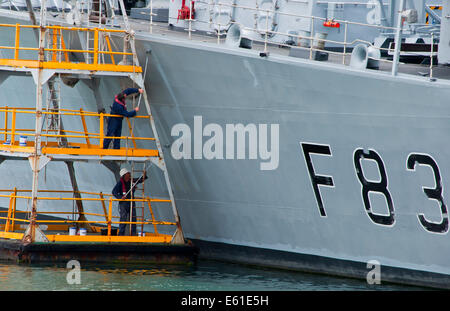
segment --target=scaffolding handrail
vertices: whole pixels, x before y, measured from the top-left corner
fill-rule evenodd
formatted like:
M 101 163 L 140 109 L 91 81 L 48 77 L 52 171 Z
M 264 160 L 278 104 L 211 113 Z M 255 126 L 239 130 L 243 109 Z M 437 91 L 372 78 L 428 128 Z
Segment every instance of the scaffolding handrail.
M 96 192 L 84 191 L 64 190 L 45 190 L 41 189 L 37 191 L 39 192 L 46 193 L 68 193 L 73 194 L 75 193 L 82 194 L 94 195 L 99 196 L 101 195 L 105 196 L 110 197 L 114 196 L 112 194 L 104 193 L 100 192 L 100 193 Z M 150 198 L 151 203 L 152 202 L 170 202 L 170 200 L 166 199 L 156 199 Z M 32 190 L 30 189 L 16 189 L 16 193 L 23 192 L 32 192 Z M 10 192 L 14 190 L 9 189 L 0 189 L 0 193 L 3 192 Z M 136 198 L 142 199 L 145 197 L 138 197 Z M 108 199 L 104 199 L 104 201 L 110 200 Z M 1 193 L 0 197 L 2 197 Z
M 12 58 L 0 57 L 0 65 L 15 67 L 42 68 L 90 70 L 97 71 L 138 72 L 142 72 L 142 67 L 136 66 L 132 60 L 130 66 L 128 62 L 120 63 L 115 61 L 114 56 L 126 57 L 133 56 L 133 52 L 119 51 L 113 51 L 110 40 L 110 33 L 117 33 L 127 36 L 132 35 L 125 30 L 119 29 L 58 26 L 60 25 L 43 26 L 45 33 L 49 34 L 48 45 L 41 50 L 39 47 L 25 47 L 20 45 L 20 34 L 22 29 L 41 29 L 41 26 L 35 25 L 24 25 L 18 24 L 0 24 L 0 30 L 3 28 L 15 28 L 15 36 L 13 45 L 4 45 L 0 46 L 0 50 L 13 50 L 14 54 Z M 93 47 L 88 46 L 84 49 L 71 48 L 66 46 L 63 31 L 68 32 L 82 32 L 93 33 L 94 38 Z M 73 62 L 70 60 L 69 53 L 89 54 L 93 56 L 93 63 L 77 61 Z M 26 58 L 20 57 L 20 51 L 36 51 L 35 58 Z M 41 52 L 51 54 L 49 60 L 43 61 L 40 56 Z M 110 61 L 108 62 L 102 55 L 110 55 Z M 100 44 L 100 40 L 105 40 L 106 44 Z
M 145 197 L 130 199 L 115 199 L 111 194 L 107 194 L 92 192 L 86 192 L 78 191 L 80 193 L 87 193 L 91 195 L 98 195 L 99 198 L 56 197 L 36 197 L 36 201 L 47 201 L 51 200 L 64 201 L 81 201 L 108 202 L 108 211 L 104 210 L 105 214 L 76 211 L 39 211 L 38 214 L 53 215 L 62 215 L 73 216 L 77 215 L 79 216 L 84 215 L 104 217 L 105 221 L 97 220 L 88 220 L 60 219 L 56 220 L 50 219 L 44 219 L 36 220 L 37 223 L 46 224 L 72 224 L 107 225 L 108 231 L 108 236 L 111 236 L 111 226 L 120 224 L 141 225 L 154 225 L 154 234 L 158 234 L 157 226 L 161 225 L 172 226 L 176 226 L 175 222 L 159 220 L 155 219 L 151 202 L 163 202 L 170 203 L 170 200 L 158 199 L 153 199 L 149 197 Z M 16 214 L 30 213 L 27 211 L 16 211 L 17 199 L 32 200 L 32 196 L 18 195 L 21 192 L 32 192 L 28 189 L 20 189 L 14 188 L 13 190 L 9 189 L 0 189 L 0 192 L 9 192 L 10 195 L 0 194 L 0 198 L 9 198 L 10 202 L 9 207 L 7 211 L 0 211 L 0 214 L 7 213 L 7 217 L 0 216 L 0 220 L 6 220 L 4 232 L 15 231 L 14 222 L 30 223 L 30 219 L 16 218 Z M 120 217 L 112 215 L 112 204 L 117 201 L 138 202 L 142 202 L 147 203 L 151 218 L 151 220 L 145 218 L 138 220 L 141 216 L 136 216 L 136 221 L 116 221 L 112 219 Z M 74 193 L 77 191 L 58 190 L 38 190 L 42 193 L 47 192 L 52 193 L 67 194 Z M 108 196 L 108 198 L 103 198 L 103 195 Z
M 323 17 L 316 15 L 309 15 L 293 13 L 278 8 L 276 4 L 270 9 L 259 6 L 257 1 L 255 6 L 239 5 L 235 3 L 226 3 L 219 0 L 211 2 L 203 0 L 189 0 L 190 6 L 194 1 L 198 10 L 207 8 L 209 11 L 209 19 L 206 14 L 204 19 L 193 18 L 193 14 L 188 14 L 188 18 L 181 20 L 183 28 L 183 31 L 187 32 L 189 40 L 193 38 L 192 32 L 197 31 L 192 26 L 193 22 L 200 24 L 207 24 L 212 28 L 216 28 L 217 43 L 220 44 L 223 35 L 227 35 L 225 29 L 234 24 L 240 25 L 241 31 L 245 31 L 256 34 L 259 33 L 261 37 L 251 35 L 249 38 L 253 41 L 264 45 L 264 52 L 268 52 L 268 44 L 280 47 L 292 48 L 293 44 L 288 44 L 288 38 L 295 38 L 298 42 L 296 48 L 309 52 L 309 59 L 313 60 L 313 52 L 318 51 L 323 51 L 325 48 L 314 46 L 315 42 L 331 43 L 341 47 L 343 51 L 337 51 L 333 49 L 326 49 L 326 52 L 332 55 L 341 56 L 343 65 L 348 65 L 348 60 L 345 58 L 351 54 L 351 48 L 358 44 L 364 44 L 383 53 L 393 54 L 394 50 L 390 47 L 386 47 L 378 46 L 371 42 L 357 38 L 349 38 L 351 34 L 347 28 L 364 27 L 368 29 L 375 29 L 387 35 L 395 33 L 399 28 L 382 23 L 378 24 L 365 23 L 344 19 Z M 291 18 L 309 20 L 309 25 L 303 29 L 304 33 L 297 34 L 287 31 L 276 31 L 272 25 L 278 25 L 275 21 L 275 16 L 282 16 L 286 18 Z M 316 29 L 322 23 L 331 21 L 337 23 L 343 30 L 344 36 L 343 41 L 338 41 L 325 38 L 316 38 L 315 34 L 322 31 Z M 229 21 L 220 22 L 222 19 L 214 16 L 221 16 L 222 8 L 229 10 L 251 11 L 255 18 L 255 22 L 250 26 L 239 22 L 235 19 L 231 18 L 231 12 Z M 435 29 L 435 25 L 421 24 L 410 24 L 402 30 L 405 32 L 416 33 L 420 30 L 432 37 L 432 34 L 440 31 Z M 370 56 L 371 59 L 389 64 L 393 66 L 393 61 L 385 57 L 375 58 Z M 157 26 L 163 28 L 168 27 L 164 24 L 154 23 L 152 18 L 150 18 L 150 33 L 153 26 Z M 412 52 L 408 51 L 408 55 L 418 55 L 423 56 L 425 52 Z M 285 40 L 270 40 L 275 35 L 287 38 Z M 430 58 L 438 53 L 429 52 Z M 264 25 L 260 24 L 259 19 L 263 20 Z M 429 65 L 431 74 L 433 65 Z M 300 40 L 305 42 L 300 45 Z M 153 3 L 149 9 L 152 10 Z M 183 23 L 188 21 L 188 25 Z M 201 33 L 198 37 L 202 37 Z M 307 45 L 305 41 L 309 42 Z
M 124 117 L 121 115 L 103 113 L 99 113 L 90 111 L 84 111 L 80 112 L 80 110 L 66 109 L 59 109 L 59 112 L 55 111 L 55 109 L 51 108 L 47 110 L 46 108 L 42 108 L 42 114 L 55 115 L 71 115 L 82 116 L 80 115 L 89 116 L 94 116 L 98 117 L 102 116 L 107 117 Z M 4 106 L 0 108 L 0 112 L 9 112 L 10 110 L 15 111 L 20 113 L 35 114 L 35 108 L 25 107 L 14 107 Z M 143 118 L 148 119 L 152 116 L 136 116 L 132 118 Z M 64 111 L 66 113 L 60 113 Z
M 87 140 L 86 148 L 90 149 L 95 148 L 103 148 L 103 140 L 108 138 L 115 139 L 124 139 L 133 141 L 136 150 L 136 141 L 155 141 L 155 137 L 136 137 L 133 131 L 130 128 L 130 135 L 117 137 L 115 136 L 106 136 L 104 133 L 104 117 L 126 117 L 119 115 L 103 113 L 99 113 L 81 110 L 60 109 L 60 111 L 56 111 L 53 109 L 43 109 L 42 115 L 53 116 L 55 115 L 69 117 L 82 117 L 84 126 L 82 130 L 74 130 L 64 129 L 65 134 L 59 133 L 59 130 L 50 130 L 47 132 L 58 132 L 56 133 L 41 133 L 40 137 L 57 138 L 81 138 Z M 4 139 L 2 143 L 8 141 L 8 134 L 10 137 L 10 145 L 12 146 L 17 145 L 16 137 L 23 135 L 35 137 L 36 135 L 34 128 L 27 129 L 25 128 L 16 128 L 17 115 L 26 114 L 35 115 L 38 113 L 31 108 L 21 108 L 4 106 L 6 107 L 0 107 L 0 113 L 4 113 L 4 125 L 0 129 L 0 135 L 4 135 Z M 98 133 L 97 131 L 89 130 L 85 124 L 84 117 L 98 117 L 99 127 Z M 42 142 L 43 146 L 59 146 L 54 142 Z M 133 118 L 142 119 L 148 119 L 152 116 L 136 116 Z M 96 145 L 91 143 L 89 139 L 96 139 L 100 142 Z M 81 147 L 81 143 L 71 143 L 68 145 Z M 11 125 L 8 124 L 10 119 L 7 115 L 11 114 Z
M 87 198 L 73 198 L 51 197 L 38 197 L 39 200 L 60 200 L 65 201 L 63 200 L 70 201 L 108 201 L 110 200 L 114 202 L 124 201 L 129 202 L 148 202 L 146 201 L 155 202 L 165 202 L 170 203 L 170 200 L 162 199 L 153 199 L 145 197 L 143 197 L 132 199 L 115 199 L 111 198 L 107 199 Z M 16 195 L 13 196 L 9 195 L 4 195 L 0 194 L 0 199 L 1 197 L 5 198 L 9 198 L 11 197 L 23 199 L 32 199 L 32 197 L 30 196 Z M 105 195 L 107 194 L 102 194 Z

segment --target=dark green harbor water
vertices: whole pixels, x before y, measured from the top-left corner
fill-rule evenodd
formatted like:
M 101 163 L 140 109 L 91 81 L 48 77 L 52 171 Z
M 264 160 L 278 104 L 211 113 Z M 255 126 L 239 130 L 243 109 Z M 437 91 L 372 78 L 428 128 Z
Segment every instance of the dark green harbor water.
M 370 285 L 364 280 L 358 280 L 271 269 L 258 268 L 212 261 L 199 261 L 196 266 L 149 266 L 145 268 L 129 266 L 84 266 L 81 262 L 79 277 L 80 284 L 69 284 L 67 280 L 71 270 L 64 266 L 46 265 L 20 265 L 4 262 L 0 262 L 0 291 L 212 291 L 311 291 L 318 290 L 322 291 L 335 290 L 339 291 L 358 290 L 373 290 L 390 291 L 419 290 L 423 288 L 388 284 Z

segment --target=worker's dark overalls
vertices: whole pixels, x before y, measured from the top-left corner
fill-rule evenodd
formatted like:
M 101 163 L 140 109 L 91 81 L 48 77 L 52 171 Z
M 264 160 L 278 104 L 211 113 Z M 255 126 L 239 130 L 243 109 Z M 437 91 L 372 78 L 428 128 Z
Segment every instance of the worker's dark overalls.
M 134 117 L 136 114 L 136 110 L 130 111 L 130 112 L 126 110 L 126 105 L 125 98 L 122 103 L 116 96 L 113 104 L 111 107 L 111 114 L 117 115 L 121 115 L 122 117 L 108 117 L 108 121 L 107 132 L 106 137 L 121 137 L 122 125 L 123 117 Z M 140 89 L 134 88 L 129 88 L 123 91 L 127 96 L 131 94 L 138 93 Z M 113 149 L 120 149 L 120 139 L 115 138 L 113 142 Z M 103 149 L 107 149 L 112 139 L 113 138 L 105 138 L 103 144 Z
M 133 191 L 129 191 L 131 186 L 131 178 L 129 182 L 125 182 L 123 176 L 112 190 L 112 194 L 119 200 L 128 192 L 126 199 L 131 199 L 137 187 L 133 187 Z M 125 201 L 119 201 L 119 206 L 120 222 L 130 222 L 130 210 L 132 205 L 132 217 L 131 221 L 135 223 L 136 221 L 136 215 L 135 202 Z M 119 235 L 125 235 L 126 224 L 119 224 Z M 137 178 L 133 180 L 134 185 L 141 183 L 148 177 L 146 175 L 145 178 Z M 136 224 L 131 224 L 131 235 L 136 235 Z

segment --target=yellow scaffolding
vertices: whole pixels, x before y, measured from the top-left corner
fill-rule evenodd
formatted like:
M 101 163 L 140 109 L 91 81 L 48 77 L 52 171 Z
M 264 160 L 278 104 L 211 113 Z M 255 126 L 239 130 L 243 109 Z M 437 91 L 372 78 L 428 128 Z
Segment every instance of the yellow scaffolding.
M 0 66 L 35 69 L 61 69 L 72 70 L 95 71 L 103 71 L 129 73 L 142 73 L 142 68 L 139 66 L 116 63 L 114 56 L 123 57 L 133 56 L 133 52 L 113 51 L 111 44 L 111 33 L 126 35 L 127 31 L 116 29 L 94 28 L 55 26 L 45 26 L 44 31 L 49 33 L 50 41 L 47 48 L 31 47 L 24 47 L 20 45 L 20 39 L 21 31 L 25 29 L 41 29 L 41 26 L 35 25 L 5 24 L 0 24 L 0 30 L 7 28 L 15 29 L 15 38 L 13 46 L 0 46 L 0 50 L 13 51 L 13 58 L 0 58 Z M 64 33 L 68 36 L 74 32 L 88 32 L 93 34 L 94 40 L 92 49 L 79 49 L 67 47 L 64 38 Z M 68 53 L 79 54 L 93 54 L 93 59 L 92 63 L 84 62 L 72 62 Z M 27 58 L 21 58 L 20 51 L 25 51 L 36 52 Z M 41 53 L 49 53 L 50 57 L 49 60 L 42 61 L 40 57 Z M 106 45 L 99 45 L 100 36 L 106 41 Z M 105 57 L 100 57 L 103 55 L 109 55 L 111 61 L 107 62 Z M 105 46 L 106 50 L 100 50 L 98 46 Z
M 94 192 L 78 191 L 79 194 L 94 196 L 94 197 L 77 198 L 73 196 L 74 191 L 60 190 L 37 190 L 41 195 L 46 194 L 48 196 L 38 196 L 36 201 L 46 201 L 73 202 L 78 200 L 85 201 L 96 202 L 102 205 L 108 203 L 108 209 L 104 208 L 104 214 L 86 212 L 64 211 L 39 211 L 39 215 L 44 215 L 49 216 L 56 215 L 60 217 L 67 216 L 72 216 L 73 219 L 46 219 L 36 220 L 38 224 L 46 226 L 44 232 L 60 231 L 58 233 L 46 234 L 50 242 L 68 241 L 111 242 L 117 242 L 168 243 L 172 240 L 172 235 L 164 234 L 158 232 L 158 226 L 177 226 L 175 222 L 159 220 L 155 219 L 152 206 L 152 203 L 170 203 L 170 200 L 145 197 L 140 197 L 129 200 L 118 200 L 109 195 Z M 5 238 L 18 239 L 22 239 L 24 234 L 16 231 L 25 229 L 22 224 L 29 225 L 30 219 L 17 217 L 30 212 L 17 210 L 17 201 L 32 200 L 31 196 L 24 194 L 33 192 L 30 190 L 21 190 L 15 189 L 0 189 L 0 198 L 9 198 L 9 207 L 7 211 L 0 211 L 0 215 L 5 214 L 7 216 L 0 216 L 0 220 L 5 220 L 5 224 L 0 226 L 0 237 Z M 118 201 L 137 202 L 144 202 L 148 207 L 152 219 L 147 220 L 137 215 L 135 222 L 129 221 L 124 222 L 116 220 L 119 216 L 114 216 L 112 211 L 113 203 Z M 153 225 L 153 233 L 146 232 L 143 236 L 118 236 L 112 234 L 113 226 L 118 224 L 139 225 Z M 87 224 L 91 225 L 92 231 L 85 235 L 68 235 L 70 226 L 76 225 L 82 226 Z M 84 215 L 103 217 L 104 221 L 99 220 L 83 221 L 74 219 L 75 215 L 79 216 Z M 106 231 L 106 235 L 98 235 L 102 232 L 102 228 Z M 58 196 L 49 196 L 53 194 Z
M 156 242 L 178 244 L 185 244 L 180 222 L 169 178 L 148 100 L 141 68 L 137 57 L 133 33 L 128 25 L 123 1 L 119 0 L 127 30 L 82 27 L 48 26 L 45 21 L 46 9 L 41 11 L 41 25 L 0 24 L 0 31 L 15 29 L 14 44 L 0 46 L 0 55 L 11 54 L 0 59 L 0 71 L 15 72 L 15 74 L 31 74 L 36 85 L 36 105 L 32 108 L 0 107 L 0 114 L 4 113 L 4 123 L 0 131 L 0 156 L 4 159 L 28 159 L 32 170 L 32 188 L 30 196 L 21 195 L 24 190 L 8 190 L 10 194 L 1 194 L 0 198 L 9 198 L 9 207 L 5 216 L 0 217 L 6 223 L 0 232 L 0 238 L 21 239 L 25 243 L 40 241 L 133 242 Z M 42 101 L 43 87 L 46 83 L 51 90 L 54 86 L 54 75 L 68 74 L 77 80 L 95 76 L 127 76 L 143 89 L 142 95 L 149 116 L 135 116 L 135 120 L 146 119 L 151 127 L 154 137 L 136 137 L 131 124 L 128 120 L 129 136 L 109 137 L 104 136 L 104 117 L 123 117 L 115 115 L 78 110 L 61 109 L 58 103 L 53 101 L 53 108 L 43 108 Z M 123 161 L 127 160 L 144 162 L 149 160 L 163 171 L 169 196 L 169 200 L 161 200 L 144 197 L 127 200 L 131 203 L 137 201 L 147 205 L 151 216 L 151 220 L 121 222 L 116 220 L 112 212 L 112 203 L 119 200 L 99 192 L 96 198 L 82 198 L 77 185 L 72 162 L 91 159 L 105 161 Z M 72 198 L 39 196 L 42 192 L 39 188 L 39 173 L 51 160 L 64 160 L 68 166 L 73 189 Z M 37 202 L 54 200 L 77 202 L 79 220 L 43 220 L 36 217 L 44 214 L 63 215 L 68 213 L 58 211 L 50 212 L 37 211 Z M 112 226 L 119 224 L 153 225 L 154 232 L 143 237 L 125 236 L 115 236 L 111 234 Z M 86 236 L 76 236 L 64 234 L 44 234 L 38 225 L 46 223 L 52 229 L 66 229 L 71 224 L 88 226 L 92 233 Z M 52 123 L 56 115 L 58 120 L 65 118 L 80 118 L 81 129 L 61 129 L 61 125 L 43 130 L 43 118 L 51 118 Z M 175 222 L 155 221 L 152 203 L 165 202 L 171 205 Z M 112 48 L 112 33 L 129 41 L 131 51 L 117 51 Z M 104 213 L 85 213 L 79 201 L 97 201 Z M 126 140 L 126 147 L 118 149 L 103 149 L 103 142 L 105 138 Z M 36 32 L 37 46 L 21 46 L 21 37 L 26 30 Z M 24 213 L 16 210 L 18 200 L 31 200 L 31 208 L 28 219 L 16 217 Z M 35 125 L 34 129 L 17 127 L 17 124 L 32 124 L 17 121 L 27 115 L 33 116 Z M 158 233 L 158 225 L 176 226 L 174 235 L 167 235 Z M 79 44 L 76 40 L 64 40 L 74 32 L 74 37 L 84 32 L 88 41 L 83 49 L 81 36 Z M 88 221 L 84 216 L 102 216 L 104 220 Z M 101 225 L 107 228 L 107 235 L 98 235 L 98 229 Z M 20 224 L 26 224 L 27 228 L 24 233 L 16 232 Z M 19 136 L 31 136 L 35 139 L 24 142 L 24 137 L 16 141 Z M 87 122 L 87 118 L 98 118 L 97 122 Z M 65 191 L 55 191 L 61 195 Z M 70 215 L 76 215 L 73 210 Z M 137 148 L 142 146 L 150 148 Z
M 64 130 L 65 134 L 55 132 L 49 134 L 41 133 L 40 136 L 55 140 L 53 141 L 41 142 L 42 154 L 47 155 L 61 154 L 80 155 L 114 156 L 133 157 L 159 157 L 159 152 L 155 149 L 143 149 L 137 148 L 136 141 L 147 142 L 154 142 L 156 138 L 150 137 L 135 137 L 131 124 L 126 117 L 129 128 L 130 136 L 123 136 L 117 137 L 104 135 L 104 121 L 105 117 L 122 117 L 122 116 L 103 113 L 98 113 L 81 110 L 60 109 L 57 113 L 53 109 L 49 110 L 43 109 L 41 114 L 47 116 L 56 115 L 67 118 L 81 118 L 81 123 L 83 130 L 78 131 L 74 130 Z M 21 145 L 18 139 L 21 136 L 36 136 L 34 128 L 17 128 L 18 118 L 30 115 L 36 115 L 36 111 L 32 108 L 18 108 L 5 106 L 0 108 L 0 114 L 4 114 L 4 123 L 2 128 L 0 128 L 0 135 L 3 135 L 3 139 L 0 139 L 0 151 L 30 153 L 34 152 L 35 145 L 33 141 L 27 141 L 25 145 Z M 107 138 L 131 141 L 133 147 L 117 149 L 103 149 L 103 140 Z M 57 138 L 64 138 L 71 139 L 76 139 L 84 141 L 86 143 L 76 142 L 68 142 L 67 146 L 62 147 L 58 145 Z M 87 125 L 86 118 L 98 118 L 98 125 L 97 129 L 90 130 Z M 139 120 L 148 120 L 151 116 L 134 116 Z M 95 139 L 98 143 L 94 144 Z

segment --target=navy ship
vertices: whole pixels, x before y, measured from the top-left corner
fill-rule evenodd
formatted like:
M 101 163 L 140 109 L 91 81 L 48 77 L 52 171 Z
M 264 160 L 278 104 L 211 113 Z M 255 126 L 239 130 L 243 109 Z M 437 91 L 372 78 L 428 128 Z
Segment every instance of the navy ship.
M 356 1 L 238 0 L 129 1 L 125 3 L 140 62 L 145 69 L 146 84 L 185 236 L 200 248 L 200 257 L 272 267 L 369 279 L 377 265 L 381 281 L 445 288 L 450 284 L 448 202 L 447 190 L 450 186 L 450 149 L 446 143 L 449 130 L 450 64 L 450 1 Z M 93 25 L 114 29 L 124 27 L 124 15 L 116 1 L 54 1 L 48 22 L 63 25 Z M 116 93 L 130 85 L 106 78 L 99 86 L 92 81 L 62 86 L 62 108 L 97 110 L 108 108 Z M 9 106 L 23 106 L 34 99 L 34 85 L 29 77 L 3 77 L 0 91 Z M 77 176 L 81 187 L 109 193 L 115 182 L 112 172 L 77 163 Z M 0 181 L 0 188 L 28 187 L 29 167 L 6 160 L 0 167 L 0 175 L 9 177 Z M 6 1 L 0 11 L 0 24 L 31 23 L 24 1 Z M 56 169 L 48 172 L 43 183 L 49 189 L 70 184 L 67 177 Z M 0 30 L 1 45 L 14 44 L 14 36 L 7 30 Z M 157 196 L 168 196 L 157 184 L 147 191 Z M 113 36 L 113 44 L 123 48 L 127 38 Z M 20 36 L 24 43 L 36 41 L 31 31 Z M 89 48 L 88 38 L 73 38 L 82 47 Z M 39 1 L 32 1 L 34 9 L 39 10 Z M 2 50 L 4 56 L 12 51 Z

